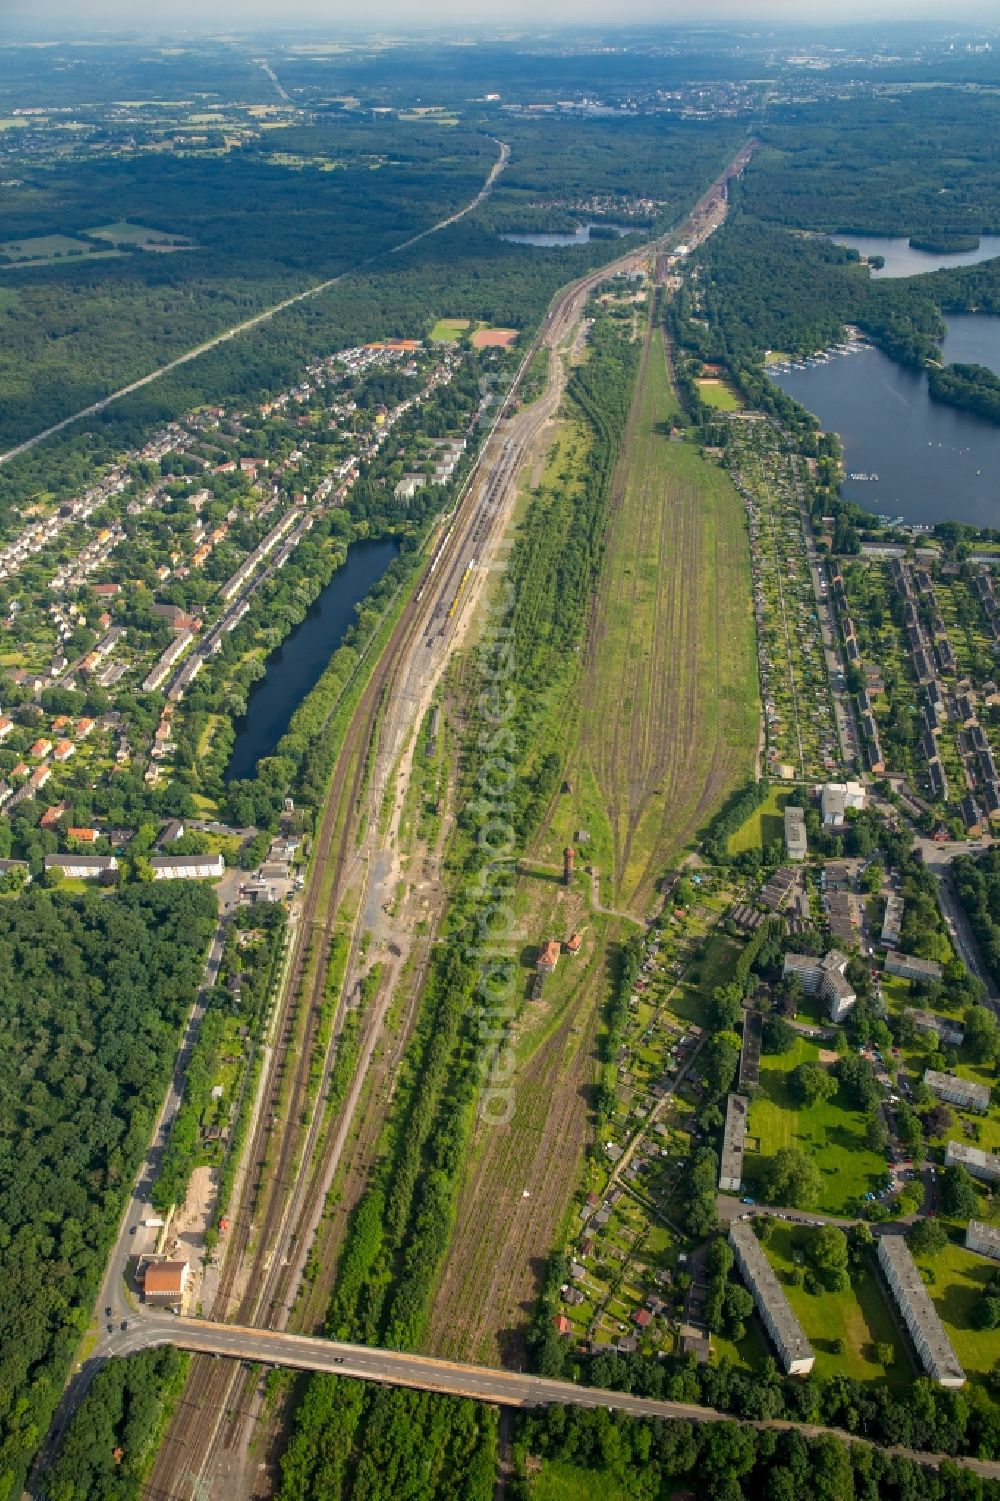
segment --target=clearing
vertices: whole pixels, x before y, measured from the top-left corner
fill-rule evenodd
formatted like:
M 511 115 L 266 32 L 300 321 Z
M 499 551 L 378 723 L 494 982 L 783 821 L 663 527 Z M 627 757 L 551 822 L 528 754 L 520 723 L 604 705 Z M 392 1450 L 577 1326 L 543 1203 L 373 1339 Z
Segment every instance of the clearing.
M 117 222 L 88 229 L 86 233 L 116 245 L 125 244 L 137 245 L 146 248 L 165 250 L 187 248 L 194 248 L 191 240 L 186 236 L 126 221 Z
M 461 318 L 440 318 L 434 325 L 429 335 L 431 342 L 458 342 L 470 326 L 470 320 Z
M 709 406 L 722 411 L 739 411 L 744 406 L 738 396 L 728 384 L 717 378 L 704 378 L 696 382 L 701 401 Z
M 784 842 L 784 807 L 792 795 L 791 790 L 772 786 L 762 804 L 756 808 L 743 825 L 729 837 L 729 853 L 736 854 L 752 849 L 761 850 L 776 842 Z

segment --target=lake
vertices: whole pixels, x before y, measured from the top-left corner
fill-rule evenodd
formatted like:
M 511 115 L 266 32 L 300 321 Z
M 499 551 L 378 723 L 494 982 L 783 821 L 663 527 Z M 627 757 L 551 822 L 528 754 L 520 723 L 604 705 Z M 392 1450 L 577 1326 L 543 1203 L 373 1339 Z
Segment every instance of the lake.
M 295 711 L 315 685 L 355 619 L 355 607 L 377 583 L 400 550 L 395 539 L 357 541 L 348 548 L 347 559 L 315 601 L 304 618 L 266 660 L 265 675 L 251 686 L 245 715 L 235 722 L 236 738 L 225 776 L 226 781 L 253 777 L 259 759 L 273 755 Z
M 818 417 L 824 429 L 838 432 L 843 442 L 846 474 L 877 474 L 877 481 L 844 480 L 843 495 L 874 512 L 903 517 L 910 522 L 930 525 L 951 518 L 979 526 L 1000 527 L 1000 493 L 996 484 L 1000 468 L 1000 428 L 975 415 L 930 400 L 925 373 L 904 368 L 873 348 L 818 365 L 774 376 L 777 384 Z M 954 348 L 969 349 L 973 340 L 986 341 L 987 330 L 966 328 L 967 319 L 949 319 L 949 339 L 957 342 L 945 346 L 947 359 L 955 359 Z M 1000 327 L 992 332 L 992 359 L 1000 362 Z
M 837 244 L 857 250 L 863 258 L 881 254 L 885 259 L 884 269 L 871 271 L 871 275 L 876 278 L 906 277 L 933 271 L 975 264 L 1000 256 L 1000 235 L 981 235 L 979 248 L 973 251 L 945 254 L 916 250 L 910 247 L 907 237 L 839 234 L 831 237 Z
M 942 346 L 942 359 L 944 363 L 971 363 L 983 365 L 1000 375 L 1000 317 L 983 314 L 957 314 L 946 317 L 948 331 Z
M 618 238 L 633 234 L 644 232 L 644 227 L 587 223 L 580 225 L 574 233 L 546 232 L 504 233 L 499 236 L 502 240 L 513 243 L 544 247 L 579 245 L 591 240 L 591 230 L 596 228 L 613 231 Z

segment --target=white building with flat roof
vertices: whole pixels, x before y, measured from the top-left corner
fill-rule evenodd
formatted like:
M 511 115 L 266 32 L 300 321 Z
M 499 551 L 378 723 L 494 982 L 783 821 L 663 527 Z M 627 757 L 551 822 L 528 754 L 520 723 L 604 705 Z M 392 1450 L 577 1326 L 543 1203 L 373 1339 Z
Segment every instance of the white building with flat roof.
M 946 1145 L 945 1158 L 945 1166 L 962 1166 L 973 1176 L 985 1182 L 991 1183 L 1000 1181 L 1000 1154 L 985 1151 L 980 1148 L 955 1140 L 949 1140 Z
M 927 1068 L 924 1075 L 924 1081 L 933 1093 L 939 1098 L 960 1108 L 982 1114 L 989 1110 L 991 1094 L 989 1087 L 963 1079 L 951 1074 Z
M 817 994 L 827 1003 L 829 1016 L 836 1023 L 841 1022 L 856 1002 L 857 996 L 845 973 L 849 958 L 841 951 L 833 948 L 825 957 L 789 953 L 784 956 L 783 975 L 793 975 L 799 980 L 807 994 Z
M 789 860 L 802 861 L 806 859 L 808 848 L 804 813 L 802 809 L 792 806 L 786 806 L 784 810 L 784 832 L 786 849 Z

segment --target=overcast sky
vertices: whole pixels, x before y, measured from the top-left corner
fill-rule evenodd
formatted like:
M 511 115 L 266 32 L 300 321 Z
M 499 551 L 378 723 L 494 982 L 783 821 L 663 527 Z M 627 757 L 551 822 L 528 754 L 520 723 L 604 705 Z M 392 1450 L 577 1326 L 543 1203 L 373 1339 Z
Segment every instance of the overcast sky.
M 6 30 L 48 32 L 63 28 L 79 33 L 92 28 L 165 31 L 191 26 L 242 29 L 259 26 L 285 27 L 295 25 L 356 30 L 359 26 L 385 28 L 420 28 L 441 23 L 468 26 L 475 21 L 542 24 L 587 23 L 616 25 L 639 22 L 767 20 L 808 24 L 853 20 L 934 19 L 941 25 L 953 25 L 963 20 L 997 20 L 997 0 L 955 0 L 944 8 L 938 0 L 383 0 L 360 15 L 356 0 L 0 0 L 0 34 Z

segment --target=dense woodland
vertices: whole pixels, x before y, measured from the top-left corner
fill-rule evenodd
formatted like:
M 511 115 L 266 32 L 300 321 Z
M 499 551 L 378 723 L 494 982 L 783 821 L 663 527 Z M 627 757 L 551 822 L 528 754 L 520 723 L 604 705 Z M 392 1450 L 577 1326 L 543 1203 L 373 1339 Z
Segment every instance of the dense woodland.
M 189 1358 L 171 1347 L 146 1350 L 129 1358 L 108 1361 L 98 1372 L 70 1422 L 52 1464 L 47 1467 L 41 1486 L 45 1501 L 139 1501 L 144 1480 L 168 1416 L 185 1378 Z
M 6 978 L 0 994 L 0 1497 L 18 1495 L 26 1463 L 44 1432 L 74 1349 L 86 1325 L 118 1219 L 173 1066 L 181 1021 L 194 998 L 215 916 L 215 894 L 202 884 L 135 885 L 113 895 L 73 899 L 32 887 L 17 901 L 0 903 L 0 970 Z
M 998 1485 L 951 1464 L 934 1473 L 876 1447 L 843 1444 L 830 1437 L 807 1438 L 800 1434 L 755 1429 L 734 1423 L 692 1425 L 687 1423 L 630 1418 L 601 1409 L 588 1410 L 552 1405 L 542 1413 L 522 1415 L 517 1421 L 516 1446 L 522 1475 L 514 1490 L 515 1501 L 528 1501 L 534 1492 L 528 1474 L 527 1456 L 540 1456 L 570 1483 L 587 1483 L 589 1494 L 628 1497 L 630 1501 L 662 1501 L 671 1496 L 695 1493 L 722 1501 L 805 1501 L 980 1501 L 994 1501 L 1000 1492 Z
M 968 916 L 988 969 L 995 982 L 1000 983 L 1000 850 L 992 848 L 975 859 L 969 856 L 961 856 L 953 862 L 952 869 L 959 897 Z

